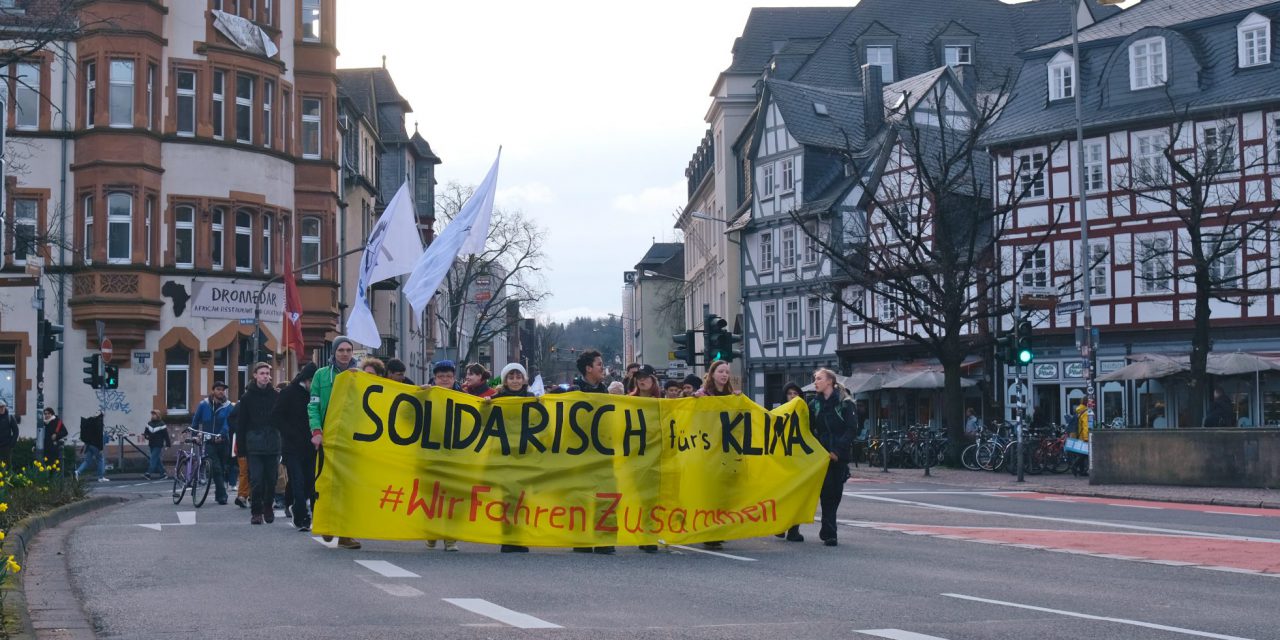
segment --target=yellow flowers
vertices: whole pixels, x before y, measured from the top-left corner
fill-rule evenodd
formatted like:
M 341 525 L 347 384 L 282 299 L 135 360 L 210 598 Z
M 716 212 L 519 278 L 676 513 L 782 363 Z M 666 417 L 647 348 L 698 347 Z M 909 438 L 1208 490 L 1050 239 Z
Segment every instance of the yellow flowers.
M 0 530 L 0 541 L 2 541 L 4 540 L 6 536 L 4 531 Z
M 9 507 L 7 503 L 0 503 L 0 513 L 2 513 L 7 512 Z
M 21 571 L 21 566 L 14 561 L 14 555 L 9 555 L 5 562 L 5 570 L 11 573 L 17 573 Z

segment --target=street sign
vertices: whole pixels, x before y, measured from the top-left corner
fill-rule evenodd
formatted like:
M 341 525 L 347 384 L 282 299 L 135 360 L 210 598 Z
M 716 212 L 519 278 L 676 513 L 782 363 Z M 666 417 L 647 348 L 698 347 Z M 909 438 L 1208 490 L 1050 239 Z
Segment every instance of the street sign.
M 474 297 L 477 302 L 484 302 L 488 301 L 492 299 L 492 293 L 488 291 L 478 291 Z
M 104 338 L 100 344 L 100 352 L 104 363 L 112 361 L 113 349 L 113 345 L 110 338 Z
M 239 325 L 252 325 L 256 324 L 255 319 L 251 317 L 244 318 L 239 318 Z
M 1069 315 L 1083 311 L 1084 305 L 1083 300 L 1071 300 L 1073 301 L 1061 302 L 1056 306 L 1055 311 L 1056 315 L 1061 316 Z

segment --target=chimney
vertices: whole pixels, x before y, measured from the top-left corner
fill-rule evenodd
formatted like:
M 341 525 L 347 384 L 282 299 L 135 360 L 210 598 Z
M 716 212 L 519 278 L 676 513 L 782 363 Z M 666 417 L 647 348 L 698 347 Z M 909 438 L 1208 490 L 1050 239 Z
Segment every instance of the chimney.
M 382 64 L 382 69 L 386 69 L 387 56 L 382 54 L 381 58 Z
M 861 66 L 862 74 L 862 85 L 864 108 L 864 124 L 865 134 L 867 138 L 874 136 L 884 123 L 884 108 L 883 93 L 882 70 L 878 65 L 865 64 Z

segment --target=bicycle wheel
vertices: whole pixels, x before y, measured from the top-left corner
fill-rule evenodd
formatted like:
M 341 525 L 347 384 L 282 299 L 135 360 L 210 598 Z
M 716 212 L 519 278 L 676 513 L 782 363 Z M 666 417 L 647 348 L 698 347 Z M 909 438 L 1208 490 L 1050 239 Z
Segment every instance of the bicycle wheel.
M 980 444 L 975 452 L 975 462 L 982 470 L 991 471 L 997 470 L 1003 463 L 1003 448 L 995 443 L 988 442 Z
M 186 491 L 187 485 L 187 476 L 188 456 L 182 453 L 180 453 L 175 463 L 174 472 L 174 481 L 172 493 L 173 502 L 175 505 L 180 503 Z
M 981 467 L 978 462 L 977 457 L 979 446 L 975 443 L 967 446 L 961 453 L 961 463 L 966 469 L 973 470 L 979 470 Z
M 192 498 L 194 506 L 198 508 L 202 506 L 206 500 L 208 495 L 211 483 L 209 480 L 209 468 L 210 462 L 209 458 L 203 458 L 200 462 L 195 480 L 192 484 Z

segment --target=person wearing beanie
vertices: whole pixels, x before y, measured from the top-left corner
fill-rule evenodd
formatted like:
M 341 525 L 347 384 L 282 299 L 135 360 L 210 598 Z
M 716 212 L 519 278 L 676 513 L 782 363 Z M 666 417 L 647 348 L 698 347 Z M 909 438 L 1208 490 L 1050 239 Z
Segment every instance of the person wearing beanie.
M 357 364 L 354 355 L 354 342 L 346 336 L 338 336 L 332 343 L 333 352 L 328 365 L 318 369 L 312 378 L 308 408 L 308 420 L 313 448 L 317 450 L 323 445 L 323 432 L 325 417 L 335 378 L 342 373 L 356 368 Z M 339 547 L 347 549 L 361 549 L 361 544 L 352 538 L 339 536 L 338 543 Z M 331 540 L 332 536 L 325 535 L 325 541 Z
M 523 366 L 518 363 L 509 363 L 501 369 L 500 377 L 502 381 L 502 386 L 492 398 L 517 397 L 534 397 L 529 390 L 526 371 Z M 528 547 L 519 545 L 503 544 L 500 548 L 500 553 L 526 553 L 530 551 Z
M 312 446 L 308 410 L 312 381 L 317 369 L 315 363 L 306 363 L 279 395 L 270 419 L 280 430 L 282 456 L 289 480 L 286 498 L 295 528 L 299 531 L 308 531 L 310 526 L 310 504 L 314 496 L 316 449 Z
M 614 395 L 626 395 L 626 390 L 623 382 L 614 380 L 607 387 L 607 393 Z
M 421 385 L 422 388 L 429 388 L 433 386 L 439 386 L 458 391 L 463 391 L 457 380 L 457 368 L 455 363 L 451 360 L 445 360 L 437 361 L 432 368 L 432 380 L 429 384 Z
M 702 379 L 695 375 L 689 373 L 683 380 L 682 387 L 683 397 L 691 397 L 696 391 L 700 389 L 703 383 Z

